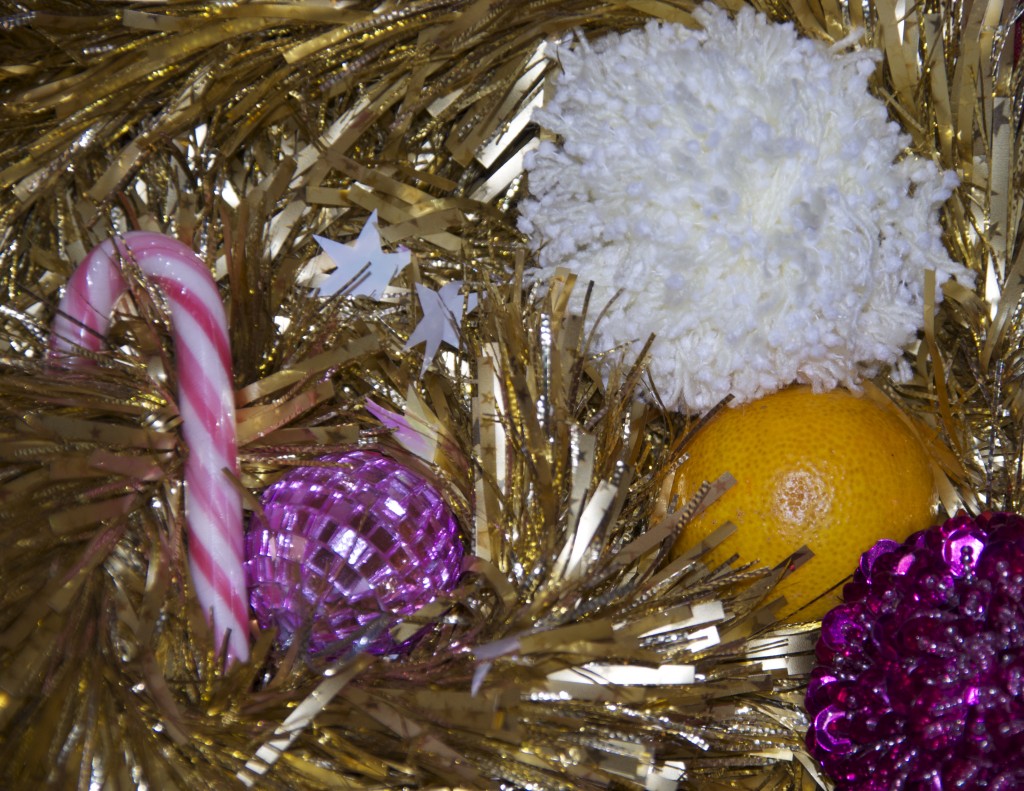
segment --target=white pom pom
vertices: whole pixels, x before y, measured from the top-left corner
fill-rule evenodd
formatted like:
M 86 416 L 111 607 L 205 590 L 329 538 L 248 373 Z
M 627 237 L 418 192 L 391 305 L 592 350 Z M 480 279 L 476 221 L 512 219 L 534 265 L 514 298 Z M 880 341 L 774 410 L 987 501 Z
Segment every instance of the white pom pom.
M 866 87 L 878 55 L 870 52 L 847 52 L 798 37 L 792 25 L 776 25 L 746 7 L 732 19 L 720 8 L 706 4 L 695 12 L 704 30 L 659 24 L 560 50 L 563 71 L 551 102 L 535 118 L 562 138 L 562 145 L 542 144 L 527 161 L 531 197 L 522 203 L 520 226 L 539 252 L 541 278 L 564 266 L 595 284 L 593 304 L 601 308 L 621 289 L 622 295 L 596 329 L 597 345 L 608 349 L 639 344 L 656 335 L 650 371 L 660 395 L 670 407 L 703 411 L 731 393 L 742 403 L 799 380 L 821 389 L 856 383 L 888 365 L 899 375 L 902 351 L 923 323 L 923 271 L 935 269 L 939 284 L 952 276 L 969 283 L 971 274 L 950 259 L 941 242 L 937 213 L 956 181 L 927 160 L 905 154 L 907 139 Z

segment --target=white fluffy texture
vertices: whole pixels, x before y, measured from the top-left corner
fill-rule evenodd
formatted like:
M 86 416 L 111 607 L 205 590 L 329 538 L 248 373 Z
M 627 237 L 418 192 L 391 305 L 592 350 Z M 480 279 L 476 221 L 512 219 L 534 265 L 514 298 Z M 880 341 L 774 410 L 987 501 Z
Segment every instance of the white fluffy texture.
M 955 177 L 918 156 L 904 156 L 908 140 L 866 88 L 877 58 L 870 52 L 837 53 L 745 8 L 734 21 L 714 6 L 697 9 L 703 31 L 659 24 L 560 50 L 562 67 L 552 102 L 534 118 L 565 141 L 559 146 L 544 142 L 527 162 L 531 197 L 522 204 L 520 226 L 539 250 L 542 278 L 562 265 L 595 284 L 593 305 L 599 308 L 623 290 L 595 331 L 600 349 L 640 343 L 656 334 L 650 373 L 661 397 L 670 408 L 704 411 L 731 392 L 740 404 L 799 380 L 823 391 L 841 384 L 853 387 L 888 364 L 902 374 L 901 353 L 923 322 L 923 270 L 935 269 L 939 285 L 952 275 L 968 283 L 972 275 L 950 259 L 941 242 L 937 211 L 956 183 Z

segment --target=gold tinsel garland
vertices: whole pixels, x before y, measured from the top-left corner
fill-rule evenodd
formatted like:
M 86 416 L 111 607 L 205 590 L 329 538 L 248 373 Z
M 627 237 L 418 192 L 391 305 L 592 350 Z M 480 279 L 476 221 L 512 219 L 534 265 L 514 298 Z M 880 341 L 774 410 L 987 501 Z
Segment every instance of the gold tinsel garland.
M 769 570 L 705 569 L 695 556 L 665 566 L 664 554 L 686 513 L 659 522 L 652 506 L 690 427 L 684 419 L 636 404 L 629 396 L 644 367 L 618 371 L 607 389 L 596 386 L 579 320 L 566 315 L 562 286 L 544 298 L 522 292 L 517 274 L 530 260 L 512 216 L 521 186 L 521 159 L 539 133 L 527 123 L 528 106 L 545 87 L 544 43 L 579 28 L 594 36 L 658 18 L 692 24 L 692 2 L 427 1 L 423 2 L 76 3 L 3 2 L 0 56 L 0 327 L 0 779 L 4 787 L 300 788 L 507 787 L 541 788 L 812 787 L 818 772 L 802 750 L 801 693 L 814 626 L 773 626 Z M 187 580 L 173 349 L 160 298 L 136 280 L 99 371 L 56 379 L 43 363 L 58 290 L 90 246 L 128 228 L 162 230 L 193 244 L 220 278 L 229 315 L 240 418 L 241 485 L 250 497 L 288 466 L 351 443 L 380 444 L 434 475 L 460 519 L 475 557 L 456 591 L 395 628 L 435 627 L 411 654 L 394 662 L 354 652 L 329 667 L 307 659 L 299 642 L 283 656 L 258 634 L 252 662 L 224 671 Z M 874 86 L 922 153 L 962 176 L 943 217 L 950 252 L 980 275 L 976 293 L 954 287 L 924 333 L 911 386 L 876 383 L 933 431 L 946 474 L 945 509 L 1021 508 L 1023 246 L 1022 68 L 1013 65 L 1010 0 L 916 6 L 904 14 L 895 2 L 754 4 L 811 36 L 837 41 L 859 27 L 885 55 Z M 387 302 L 309 294 L 315 234 L 353 238 L 371 210 L 378 210 L 386 243 L 410 247 L 415 261 L 399 286 L 463 279 L 488 296 L 464 326 L 462 349 L 444 353 L 421 381 L 419 352 L 402 349 L 418 315 L 408 293 Z M 367 398 L 413 420 L 435 452 L 424 459 L 406 454 L 364 409 Z M 637 684 L 636 672 L 657 666 L 677 670 L 671 683 Z M 591 548 L 567 565 L 562 550 L 593 529 Z

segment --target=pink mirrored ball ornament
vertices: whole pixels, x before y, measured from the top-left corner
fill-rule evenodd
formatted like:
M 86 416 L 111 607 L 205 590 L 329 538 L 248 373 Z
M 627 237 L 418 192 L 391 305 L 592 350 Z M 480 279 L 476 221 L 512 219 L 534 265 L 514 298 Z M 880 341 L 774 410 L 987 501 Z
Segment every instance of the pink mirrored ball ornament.
M 252 608 L 262 629 L 277 627 L 279 640 L 287 644 L 294 635 L 307 635 L 311 654 L 330 653 L 333 646 L 380 616 L 410 614 L 453 587 L 459 576 L 463 553 L 457 522 L 438 490 L 418 473 L 377 451 L 357 449 L 322 457 L 317 464 L 295 468 L 265 490 L 261 497 L 265 519 L 253 517 L 246 539 L 246 567 Z M 386 630 L 366 647 L 378 655 L 409 650 L 416 638 L 398 646 Z

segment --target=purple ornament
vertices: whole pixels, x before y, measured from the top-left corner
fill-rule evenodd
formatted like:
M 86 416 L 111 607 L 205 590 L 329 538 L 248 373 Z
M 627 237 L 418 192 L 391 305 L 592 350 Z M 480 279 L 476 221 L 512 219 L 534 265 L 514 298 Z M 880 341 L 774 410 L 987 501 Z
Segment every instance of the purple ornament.
M 911 536 L 906 542 L 881 541 L 864 554 L 851 582 L 844 589 L 845 602 L 825 616 L 816 650 L 818 663 L 811 675 L 805 702 L 811 724 L 807 736 L 808 748 L 840 789 L 871 791 L 974 789 L 1008 791 L 1024 787 L 1024 517 L 1007 513 L 986 513 L 974 519 L 962 515 Z
M 251 606 L 262 628 L 278 627 L 280 640 L 287 641 L 294 634 L 308 629 L 310 653 L 329 652 L 332 645 L 383 614 L 403 615 L 411 613 L 453 587 L 459 575 L 463 553 L 457 522 L 438 491 L 421 476 L 379 452 L 359 449 L 320 458 L 321 465 L 295 468 L 266 489 L 261 498 L 266 520 L 253 519 L 246 540 L 246 564 Z M 398 646 L 386 632 L 367 648 L 374 653 L 389 653 L 408 649 L 414 641 Z

